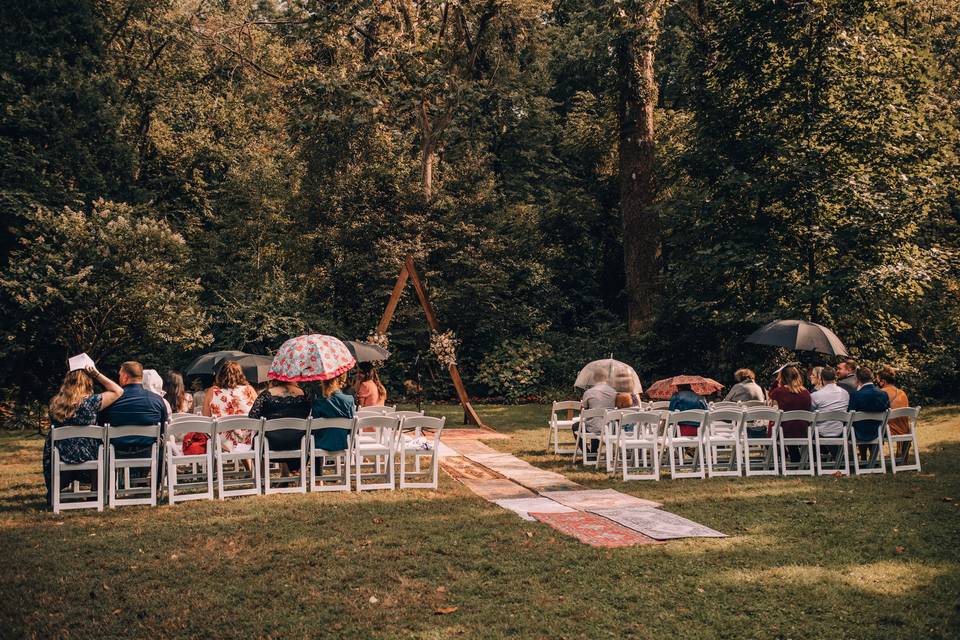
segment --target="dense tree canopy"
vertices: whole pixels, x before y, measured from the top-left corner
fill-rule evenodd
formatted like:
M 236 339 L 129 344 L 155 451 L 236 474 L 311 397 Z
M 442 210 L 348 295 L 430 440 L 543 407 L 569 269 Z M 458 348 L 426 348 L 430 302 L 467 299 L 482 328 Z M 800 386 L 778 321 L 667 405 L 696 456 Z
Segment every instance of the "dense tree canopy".
M 764 366 L 781 354 L 742 344 L 749 331 L 773 317 L 807 318 L 832 326 L 856 356 L 905 368 L 914 395 L 955 396 L 960 361 L 958 128 L 960 124 L 960 10 L 948 0 L 687 0 L 602 3 L 585 0 L 238 1 L 234 0 L 29 0 L 0 6 L 0 210 L 6 226 L 0 257 L 0 352 L 6 361 L 0 387 L 25 399 L 43 397 L 62 374 L 64 357 L 83 349 L 111 364 L 136 355 L 155 368 L 179 367 L 204 348 L 237 348 L 266 353 L 294 334 L 318 331 L 361 340 L 374 329 L 405 255 L 414 255 L 439 317 L 461 340 L 459 361 L 472 392 L 513 399 L 564 391 L 582 363 L 612 353 L 634 364 L 646 383 L 663 373 L 702 373 L 727 381 L 736 365 Z M 409 292 L 391 325 L 392 357 L 384 376 L 396 393 L 430 343 L 419 307 Z M 630 149 L 624 117 L 650 99 L 652 148 Z M 623 207 L 625 168 L 650 161 L 651 174 L 633 209 Z M 449 397 L 448 381 L 428 357 L 425 371 L 431 394 Z M 628 332 L 627 312 L 648 300 L 649 318 Z M 653 87 L 640 86 L 645 65 L 652 66 Z

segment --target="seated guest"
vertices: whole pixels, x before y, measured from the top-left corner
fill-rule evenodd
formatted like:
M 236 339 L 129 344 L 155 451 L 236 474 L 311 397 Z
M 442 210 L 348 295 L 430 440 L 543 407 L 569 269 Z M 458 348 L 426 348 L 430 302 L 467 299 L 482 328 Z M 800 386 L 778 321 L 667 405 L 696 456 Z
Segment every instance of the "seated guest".
M 384 406 L 386 402 L 387 396 L 386 389 L 380 380 L 376 370 L 370 362 L 360 362 L 358 366 L 356 378 L 354 385 L 354 394 L 359 407 L 380 406 Z
M 75 370 L 67 374 L 58 392 L 51 401 L 49 408 L 51 430 L 66 426 L 81 426 L 96 425 L 98 412 L 108 407 L 124 394 L 124 389 L 92 367 L 85 370 Z M 55 442 L 61 461 L 67 464 L 79 464 L 97 459 L 101 440 L 93 438 L 69 438 Z M 52 461 L 51 442 L 50 437 L 45 442 L 42 457 L 48 504 L 51 504 Z M 65 472 L 60 475 L 61 486 L 66 486 L 74 481 L 95 482 L 92 471 L 80 472 Z M 92 380 L 98 381 L 106 390 L 100 394 L 94 393 Z
M 809 382 L 809 388 L 812 393 L 822 388 L 824 383 L 821 376 L 822 370 L 825 368 L 821 366 L 816 366 L 811 368 L 808 378 Z
M 909 407 L 909 400 L 906 393 L 896 386 L 897 371 L 892 367 L 887 365 L 880 368 L 876 375 L 877 381 L 880 387 L 888 396 L 890 400 L 890 410 Z M 888 426 L 891 435 L 904 435 L 910 433 L 910 419 L 906 417 L 889 419 Z M 896 453 L 898 459 L 903 458 L 908 452 L 909 443 L 898 443 Z
M 724 400 L 732 402 L 757 401 L 766 401 L 765 394 L 761 386 L 755 382 L 756 375 L 751 369 L 743 368 L 738 370 L 733 374 L 737 384 L 732 386 Z
M 153 369 L 145 369 L 143 373 L 143 385 L 145 389 L 161 397 L 167 410 L 168 417 L 173 413 L 170 403 L 165 399 L 165 392 L 163 388 L 163 380 L 157 371 Z
M 634 377 L 628 369 L 620 367 L 615 373 L 612 386 L 617 392 L 615 403 L 616 409 L 625 409 L 629 408 L 640 407 L 641 402 L 640 398 Z
M 681 384 L 677 386 L 677 392 L 670 398 L 669 411 L 704 410 L 708 410 L 708 405 L 705 399 L 693 391 L 691 384 Z M 694 422 L 679 422 L 680 434 L 683 436 L 693 436 L 697 435 L 698 429 L 698 424 Z
M 836 384 L 837 375 L 836 370 L 831 367 L 821 367 L 820 378 L 822 385 L 818 390 L 811 394 L 811 410 L 823 412 L 834 411 L 846 411 L 849 403 L 849 394 Z M 820 436 L 829 438 L 841 436 L 843 432 L 843 423 L 836 421 L 829 421 L 819 424 L 818 429 Z
M 769 399 L 772 405 L 782 411 L 791 411 L 798 410 L 811 411 L 811 395 L 803 385 L 803 378 L 797 366 L 790 365 L 783 368 L 779 374 L 777 387 L 770 392 Z M 808 421 L 802 420 L 789 420 L 781 423 L 784 437 L 789 438 L 798 438 L 805 437 L 810 425 Z M 788 446 L 787 451 L 792 462 L 798 462 L 801 458 L 801 449 L 797 446 Z
M 306 418 L 310 415 L 311 405 L 309 399 L 296 382 L 288 382 L 271 379 L 269 388 L 258 395 L 249 412 L 251 418 L 264 418 L 268 420 L 278 418 Z M 286 451 L 299 449 L 302 434 L 295 430 L 284 429 L 265 433 L 271 451 Z M 288 471 L 298 471 L 300 467 L 300 460 L 289 460 L 285 463 Z
M 601 369 L 595 372 L 592 386 L 586 390 L 581 399 L 581 409 L 616 409 L 617 392 L 608 383 L 608 373 Z M 603 423 L 603 417 L 589 418 L 583 427 L 586 432 L 597 434 L 602 433 Z M 587 449 L 590 454 L 595 453 L 599 444 L 599 440 L 590 440 Z M 571 427 L 575 436 L 579 436 L 579 419 L 576 419 Z M 578 438 L 577 447 L 580 443 Z
M 165 381 L 164 386 L 165 397 L 175 413 L 192 413 L 194 408 L 193 395 L 186 392 L 182 375 L 175 371 L 168 371 Z
M 213 386 L 206 392 L 203 408 L 203 415 L 215 418 L 230 416 L 248 416 L 257 395 L 255 391 L 244 376 L 242 368 L 237 362 L 227 361 L 222 364 L 215 378 Z M 230 452 L 250 451 L 252 447 L 253 431 L 246 429 L 239 429 L 224 432 L 220 434 L 222 450 Z
M 859 385 L 855 374 L 857 369 L 857 362 L 851 358 L 844 358 L 838 365 L 837 369 L 838 379 L 837 384 L 851 395 L 857 390 Z
M 321 382 L 321 393 L 313 400 L 310 413 L 312 418 L 353 418 L 355 414 L 354 398 L 341 390 L 347 383 L 347 376 L 345 372 L 336 378 Z M 338 451 L 346 449 L 348 444 L 349 429 L 330 428 L 313 433 L 315 448 L 331 451 Z
M 102 423 L 116 426 L 165 425 L 169 417 L 166 405 L 161 397 L 147 390 L 142 384 L 143 372 L 142 364 L 135 361 L 129 361 L 122 364 L 119 373 L 119 381 L 123 388 L 124 394 L 105 411 L 101 411 L 100 419 Z M 125 436 L 112 441 L 118 458 L 149 457 L 150 447 L 155 443 L 155 439 L 145 436 Z
M 193 399 L 193 409 L 196 414 L 202 414 L 202 409 L 206 395 L 206 391 L 203 379 L 199 376 L 195 376 L 192 381 L 191 386 L 191 395 Z
M 890 396 L 882 390 L 875 386 L 872 370 L 867 367 L 859 367 L 856 372 L 856 378 L 858 382 L 858 389 L 850 395 L 848 410 L 864 412 L 883 412 L 890 408 Z M 860 420 L 853 423 L 854 429 L 858 442 L 869 442 L 878 439 L 878 429 L 883 422 L 876 420 Z

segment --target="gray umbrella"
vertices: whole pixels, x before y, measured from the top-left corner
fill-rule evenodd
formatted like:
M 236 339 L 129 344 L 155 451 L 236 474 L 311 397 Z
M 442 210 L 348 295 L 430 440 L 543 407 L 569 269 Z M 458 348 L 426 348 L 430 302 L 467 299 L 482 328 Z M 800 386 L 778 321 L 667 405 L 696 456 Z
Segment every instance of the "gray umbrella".
M 346 346 L 357 362 L 376 362 L 383 361 L 389 358 L 390 354 L 387 350 L 377 345 L 371 343 L 360 341 L 345 341 Z
M 837 336 L 827 328 L 811 322 L 799 320 L 782 320 L 769 323 L 753 333 L 745 341 L 749 343 L 782 347 L 796 351 L 809 351 L 838 356 L 847 356 L 848 352 Z
M 215 375 L 220 362 L 224 357 L 231 356 L 241 356 L 246 355 L 244 352 L 235 350 L 226 350 L 208 353 L 200 356 L 193 361 L 185 370 L 185 375 Z
M 273 360 L 272 356 L 245 354 L 241 353 L 240 355 L 229 355 L 221 357 L 216 364 L 216 370 L 226 361 L 233 361 L 238 363 L 242 368 L 244 375 L 251 384 L 259 384 L 268 380 L 267 376 Z

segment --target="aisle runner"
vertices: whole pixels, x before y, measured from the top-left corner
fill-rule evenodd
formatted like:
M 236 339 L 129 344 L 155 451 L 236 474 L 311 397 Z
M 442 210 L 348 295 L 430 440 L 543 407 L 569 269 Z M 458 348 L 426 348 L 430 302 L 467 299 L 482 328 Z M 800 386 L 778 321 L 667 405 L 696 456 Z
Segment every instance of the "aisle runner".
M 721 533 L 677 515 L 657 509 L 660 504 L 611 489 L 599 490 L 584 489 L 561 474 L 541 469 L 510 454 L 499 452 L 477 441 L 464 438 L 451 443 L 456 450 L 441 459 L 441 465 L 447 473 L 481 497 L 515 513 L 525 520 L 538 520 L 591 546 L 604 547 L 617 547 L 641 544 L 663 544 L 662 540 L 687 537 L 727 537 Z

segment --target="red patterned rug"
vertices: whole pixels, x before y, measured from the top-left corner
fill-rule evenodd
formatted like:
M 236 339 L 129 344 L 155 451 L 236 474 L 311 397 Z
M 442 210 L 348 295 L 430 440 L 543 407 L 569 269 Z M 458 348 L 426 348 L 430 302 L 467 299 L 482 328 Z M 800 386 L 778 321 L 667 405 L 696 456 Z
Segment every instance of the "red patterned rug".
M 453 478 L 461 481 L 465 479 L 483 480 L 494 479 L 503 479 L 502 475 L 462 456 L 448 456 L 440 458 L 440 465 L 443 470 Z
M 529 513 L 536 519 L 567 535 L 574 537 L 583 543 L 596 547 L 611 548 L 647 544 L 665 544 L 609 520 L 591 513 L 579 512 L 572 513 Z

